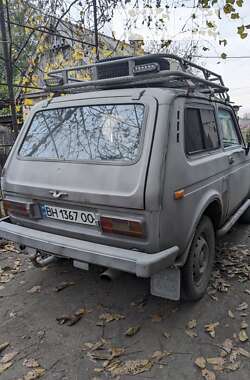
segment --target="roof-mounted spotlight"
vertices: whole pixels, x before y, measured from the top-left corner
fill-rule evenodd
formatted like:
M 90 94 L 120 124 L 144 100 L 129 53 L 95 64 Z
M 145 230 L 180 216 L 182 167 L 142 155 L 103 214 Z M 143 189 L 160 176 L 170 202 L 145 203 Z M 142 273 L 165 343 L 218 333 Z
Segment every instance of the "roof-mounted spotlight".
M 153 62 L 151 63 L 136 65 L 133 69 L 133 74 L 136 75 L 140 75 L 144 74 L 151 73 L 159 72 L 160 70 L 160 66 L 157 62 Z

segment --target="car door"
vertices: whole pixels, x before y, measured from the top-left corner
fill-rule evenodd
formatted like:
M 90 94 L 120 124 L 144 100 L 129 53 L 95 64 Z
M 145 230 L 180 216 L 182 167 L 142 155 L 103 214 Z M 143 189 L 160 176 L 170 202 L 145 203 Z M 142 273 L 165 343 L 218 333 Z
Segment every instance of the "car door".
M 228 188 L 229 192 L 228 197 L 228 214 L 231 215 L 247 197 L 249 192 L 249 176 L 250 164 L 249 157 L 246 153 L 245 146 L 235 115 L 230 107 L 218 107 L 218 117 L 224 150 L 226 154 L 228 162 Z

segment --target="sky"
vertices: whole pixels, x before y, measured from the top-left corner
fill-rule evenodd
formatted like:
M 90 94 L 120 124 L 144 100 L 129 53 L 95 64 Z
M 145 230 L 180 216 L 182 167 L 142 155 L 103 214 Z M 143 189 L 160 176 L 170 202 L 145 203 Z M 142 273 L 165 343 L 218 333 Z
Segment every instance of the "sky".
M 225 84 L 230 90 L 230 95 L 231 101 L 240 106 L 240 117 L 250 112 L 250 29 L 248 38 L 242 40 L 237 33 L 237 26 L 250 24 L 250 0 L 245 0 L 245 4 L 241 10 L 241 19 L 235 22 L 226 17 L 222 17 L 222 21 L 215 17 L 219 34 L 217 41 L 213 36 L 205 36 L 199 35 L 198 38 L 203 46 L 204 40 L 208 41 L 209 51 L 200 53 L 207 58 L 202 58 L 200 63 L 209 69 L 222 75 Z M 128 38 L 128 34 L 124 33 L 122 24 L 125 24 L 125 18 L 129 11 L 123 12 L 119 9 L 113 20 L 112 27 L 115 34 L 118 39 Z M 184 25 L 185 17 L 179 15 L 183 8 L 176 11 L 175 17 L 171 15 L 168 21 L 171 25 L 171 38 L 173 35 L 173 29 L 176 28 L 175 33 L 176 40 L 184 38 L 179 31 L 180 25 Z M 144 38 L 159 39 L 159 31 L 149 31 L 147 27 L 138 26 L 131 33 L 133 35 L 143 36 Z M 218 39 L 227 39 L 227 46 L 223 47 L 218 44 Z M 224 60 L 219 58 L 211 58 L 218 57 L 224 52 L 227 54 L 228 58 Z M 138 14 L 134 15 L 129 13 L 128 19 L 139 19 Z M 246 56 L 249 58 L 229 58 L 232 57 L 242 57 Z M 191 35 L 185 35 L 185 38 L 191 38 Z M 168 40 L 169 34 L 163 36 Z M 175 18 L 175 23 L 171 20 Z
M 230 90 L 230 95 L 231 101 L 237 105 L 241 106 L 239 114 L 243 116 L 248 112 L 250 116 L 250 30 L 248 30 L 249 36 L 243 41 L 237 33 L 237 27 L 243 24 L 250 25 L 250 0 L 245 0 L 243 6 L 240 11 L 241 19 L 236 21 L 229 20 L 230 18 L 223 16 L 221 21 L 217 16 L 211 20 L 216 20 L 219 36 L 217 40 L 211 35 L 204 35 L 204 31 L 209 31 L 205 24 L 201 29 L 203 33 L 198 36 L 201 46 L 204 46 L 204 41 L 208 41 L 209 51 L 201 51 L 201 55 L 205 57 L 196 63 L 204 65 L 209 69 L 222 75 L 225 84 Z M 136 35 L 142 35 L 144 39 L 159 40 L 161 35 L 159 30 L 154 31 L 150 30 L 144 24 L 143 28 L 138 16 L 129 13 L 128 10 L 118 6 L 114 16 L 112 22 L 105 26 L 103 32 L 111 36 L 114 32 L 116 39 L 129 41 L 129 35 L 136 38 Z M 166 24 L 170 25 L 169 30 L 164 29 L 165 34 L 163 38 L 167 40 L 170 34 L 171 39 L 184 39 L 183 35 L 180 31 L 185 23 L 187 18 L 185 12 L 192 12 L 192 7 L 187 6 L 193 3 L 191 0 L 185 0 L 186 7 L 175 10 L 174 18 L 172 12 L 168 18 Z M 137 19 L 137 24 L 136 29 L 130 29 L 129 34 L 125 27 L 126 22 L 130 22 Z M 219 46 L 218 39 L 227 39 L 228 43 L 225 47 Z M 218 57 L 225 52 L 228 58 L 224 60 L 219 58 L 211 58 Z M 74 17 L 78 15 L 79 9 L 73 8 L 72 12 Z M 150 10 L 150 13 L 153 18 L 157 17 L 156 10 Z M 185 39 L 194 38 L 191 34 L 185 34 Z M 230 58 L 231 57 L 249 57 L 247 58 Z M 138 4 L 143 4 L 139 0 Z M 128 8 L 130 3 L 127 3 Z

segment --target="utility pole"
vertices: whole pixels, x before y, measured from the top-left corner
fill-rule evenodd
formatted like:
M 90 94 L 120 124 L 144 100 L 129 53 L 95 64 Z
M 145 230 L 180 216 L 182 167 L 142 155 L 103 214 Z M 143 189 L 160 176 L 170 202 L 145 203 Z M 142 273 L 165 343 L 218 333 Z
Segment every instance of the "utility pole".
M 14 132 L 16 138 L 18 134 L 17 116 L 16 113 L 15 95 L 14 93 L 13 80 L 13 74 L 11 62 L 10 45 L 7 35 L 5 16 L 5 7 L 3 1 L 4 0 L 0 0 L 0 25 L 1 37 L 0 39 L 2 43 L 3 56 L 5 65 L 6 76 L 8 91 L 11 110 L 12 125 Z
M 97 7 L 96 0 L 93 0 L 93 4 L 94 20 L 94 31 L 95 41 L 96 57 L 96 61 L 99 61 L 99 45 L 98 34 L 97 17 Z

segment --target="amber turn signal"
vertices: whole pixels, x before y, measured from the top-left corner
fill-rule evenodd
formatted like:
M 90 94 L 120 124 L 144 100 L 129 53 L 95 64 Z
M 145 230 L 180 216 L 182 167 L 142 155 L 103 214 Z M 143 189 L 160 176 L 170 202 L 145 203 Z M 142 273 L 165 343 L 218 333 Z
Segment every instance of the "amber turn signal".
M 185 193 L 183 189 L 181 190 L 175 191 L 174 195 L 174 199 L 177 200 L 182 199 L 183 198 Z

